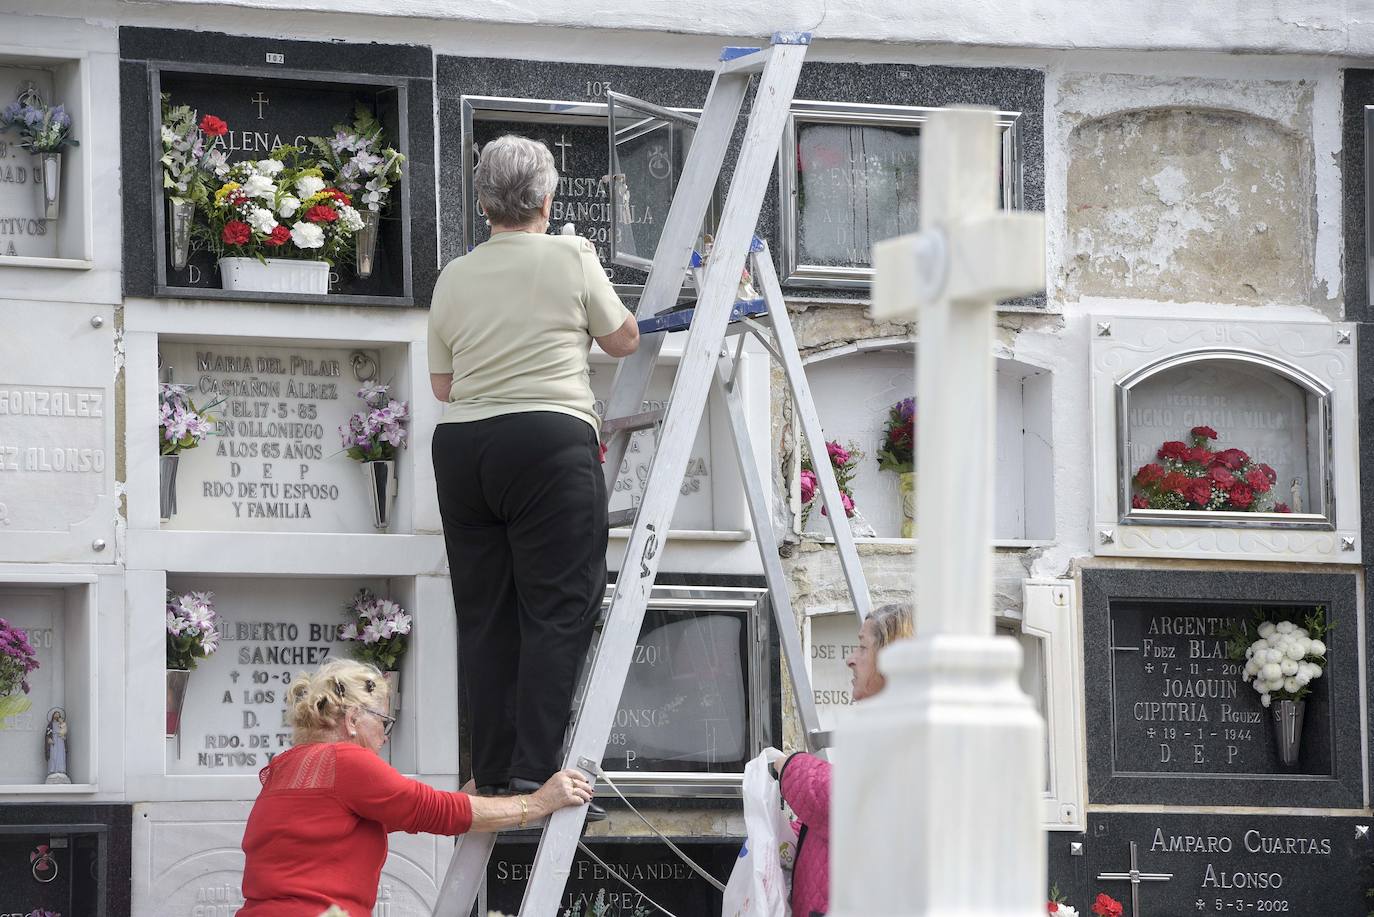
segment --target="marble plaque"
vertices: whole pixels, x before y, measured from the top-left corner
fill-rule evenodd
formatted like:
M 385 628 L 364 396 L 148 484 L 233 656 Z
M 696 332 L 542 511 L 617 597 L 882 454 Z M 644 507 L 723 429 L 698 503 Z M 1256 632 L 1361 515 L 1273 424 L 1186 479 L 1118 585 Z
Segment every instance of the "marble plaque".
M 110 316 L 98 310 L 46 303 L 9 302 L 4 306 L 8 327 L 24 329 L 26 345 L 9 347 L 0 375 L 0 553 L 6 560 L 91 561 L 110 557 L 99 553 L 113 545 L 117 510 L 114 494 L 113 429 L 114 347 Z
M 1051 837 L 1049 880 L 1083 916 L 1088 914 L 1097 894 L 1104 892 L 1123 904 L 1126 917 L 1217 917 L 1221 915 L 1287 914 L 1291 917 L 1353 917 L 1367 913 L 1368 864 L 1372 853 L 1368 817 L 1307 816 L 1282 814 L 1223 815 L 1210 813 L 1097 812 L 1089 817 L 1087 834 Z M 1131 870 L 1139 868 L 1138 908 L 1133 908 Z M 1072 843 L 1082 844 L 1078 855 L 1063 855 Z
M 275 755 L 291 746 L 292 731 L 284 719 L 285 690 L 297 675 L 314 669 L 328 659 L 348 655 L 352 645 L 337 638 L 339 630 L 347 620 L 343 607 L 364 585 L 380 595 L 387 595 L 385 584 L 374 580 L 311 580 L 215 579 L 207 577 L 180 576 L 168 579 L 172 592 L 210 591 L 220 620 L 221 643 L 217 652 L 201 661 L 190 676 L 181 722 L 181 737 L 167 741 L 167 772 L 175 774 L 256 774 Z
M 216 421 L 214 434 L 181 455 L 178 475 L 177 512 L 163 528 L 190 530 L 374 532 L 361 464 L 344 455 L 338 430 L 363 403 L 356 395 L 360 384 L 352 371 L 352 349 L 163 342 L 159 350 L 164 371 L 170 366 L 174 381 L 192 386 L 190 395 L 201 410 L 208 406 Z M 376 366 L 381 364 L 377 351 L 364 351 Z
M 587 843 L 606 866 L 599 864 L 581 850 L 576 854 L 558 912 L 562 917 L 602 915 L 628 917 L 658 913 L 645 898 L 645 894 L 677 915 L 704 915 L 721 913 L 721 894 L 657 841 L 648 844 L 642 840 L 609 840 L 588 838 Z M 499 840 L 487 867 L 488 908 L 511 915 L 518 911 L 530 876 L 536 845 L 530 840 Z M 691 858 L 724 883 L 740 850 L 741 838 L 712 842 L 696 842 L 677 840 Z M 633 891 L 617 880 L 612 870 L 644 893 Z
M 1128 412 L 1129 460 L 1132 473 L 1146 463 L 1154 462 L 1161 443 L 1172 440 L 1190 443 L 1189 433 L 1194 426 L 1210 426 L 1220 435 L 1209 448 L 1214 451 L 1238 447 L 1255 461 L 1270 465 L 1277 472 L 1276 499 L 1292 505 L 1296 497 L 1305 512 L 1323 513 L 1321 487 L 1313 485 L 1313 475 L 1319 472 L 1318 460 L 1309 445 L 1320 435 L 1315 399 L 1297 384 L 1269 370 L 1239 362 L 1218 360 L 1185 364 L 1131 387 Z
M 715 469 L 712 445 L 712 423 L 709 405 L 696 434 L 672 520 L 672 528 L 678 530 L 712 530 L 716 528 L 714 508 L 713 479 Z M 649 429 L 632 433 L 609 506 L 611 512 L 639 506 L 656 446 L 657 430 Z M 645 411 L 665 409 L 674 382 L 676 366 L 660 365 L 654 370 L 648 397 L 641 407 Z M 591 366 L 591 386 L 597 398 L 595 409 L 603 417 L 615 372 L 615 364 L 598 363 Z M 737 476 L 737 468 L 730 471 Z
M 156 914 L 160 917 L 232 917 L 245 902 L 241 891 L 244 860 L 241 842 L 251 803 L 177 803 L 139 804 L 133 832 L 133 914 Z M 382 870 L 373 917 L 429 917 L 436 901 L 439 877 L 447 864 L 451 840 L 427 834 L 415 835 L 397 832 L 387 837 L 390 851 Z
M 1098 804 L 1132 804 L 1356 807 L 1364 797 L 1360 745 L 1366 730 L 1359 675 L 1360 641 L 1351 631 L 1360 616 L 1354 575 L 1225 573 L 1180 570 L 1092 569 L 1083 571 L 1086 723 L 1089 801 Z M 1327 639 L 1326 666 L 1307 697 L 1297 765 L 1284 766 L 1275 751 L 1276 726 L 1235 663 L 1225 658 L 1224 633 L 1231 620 L 1249 620 L 1257 608 L 1276 620 L 1301 621 L 1302 616 L 1320 605 L 1332 626 Z
M 806 645 L 813 697 L 822 730 L 833 729 L 837 721 L 853 703 L 850 673 L 845 661 L 857 647 L 859 626 L 855 615 L 848 611 L 828 614 L 814 614 L 807 617 Z
M 39 668 L 28 676 L 30 709 L 23 713 L 0 720 L 0 784 L 42 784 L 47 776 L 45 757 L 45 731 L 50 709 L 68 704 L 64 691 L 66 661 L 63 605 L 64 599 L 61 590 L 33 587 L 20 587 L 0 590 L 0 617 L 25 633 L 38 658 Z M 69 774 L 73 758 L 74 744 L 90 741 L 89 737 L 76 735 L 74 730 L 68 730 L 68 760 Z
M 20 148 L 20 135 L 17 129 L 0 130 L 0 256 L 57 257 L 57 224 L 45 221 L 44 214 L 40 157 Z M 53 94 L 53 75 L 50 71 L 13 67 L 0 67 L 0 106 L 9 105 L 27 85 L 32 84 L 46 102 L 54 103 Z M 66 180 L 77 181 L 79 176 L 68 176 Z

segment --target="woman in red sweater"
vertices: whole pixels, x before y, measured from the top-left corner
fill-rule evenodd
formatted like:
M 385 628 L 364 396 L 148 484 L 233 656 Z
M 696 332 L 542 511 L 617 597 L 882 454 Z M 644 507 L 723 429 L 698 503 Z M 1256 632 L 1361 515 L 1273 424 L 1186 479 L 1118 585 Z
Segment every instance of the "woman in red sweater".
M 246 857 L 242 889 L 246 902 L 237 917 L 316 917 L 334 903 L 352 917 L 371 917 L 375 903 L 381 871 L 387 855 L 387 833 L 394 831 L 455 835 L 470 831 L 487 832 L 526 825 L 565 806 L 588 804 L 594 792 L 586 777 L 577 770 L 561 770 L 531 795 L 486 797 L 437 790 L 400 774 L 378 755 L 395 721 L 388 714 L 387 686 L 377 668 L 351 660 L 333 660 L 310 675 L 301 675 L 288 690 L 287 718 L 294 730 L 293 747 L 274 758 L 260 773 L 262 789 L 250 815 L 242 844 Z

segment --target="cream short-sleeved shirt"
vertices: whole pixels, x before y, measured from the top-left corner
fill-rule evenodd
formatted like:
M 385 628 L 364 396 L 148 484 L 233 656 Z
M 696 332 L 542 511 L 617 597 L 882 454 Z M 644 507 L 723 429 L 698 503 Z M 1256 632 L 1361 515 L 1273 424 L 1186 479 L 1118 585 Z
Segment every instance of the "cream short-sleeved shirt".
M 604 273 L 591 243 L 579 237 L 515 232 L 500 233 L 445 266 L 435 286 L 428 326 L 428 360 L 431 373 L 454 373 L 449 401 L 440 422 L 470 422 L 510 413 L 550 410 L 582 418 L 600 432 L 589 377 L 588 353 L 592 338 L 614 333 L 630 315 Z

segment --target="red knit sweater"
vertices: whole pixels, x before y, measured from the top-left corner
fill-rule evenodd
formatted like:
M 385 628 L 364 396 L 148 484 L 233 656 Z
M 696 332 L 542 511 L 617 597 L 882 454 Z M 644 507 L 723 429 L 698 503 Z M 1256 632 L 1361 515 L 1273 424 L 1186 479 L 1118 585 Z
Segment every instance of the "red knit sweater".
M 316 917 L 334 903 L 354 917 L 370 917 L 375 904 L 381 871 L 387 855 L 387 832 L 394 831 L 455 835 L 469 830 L 472 819 L 470 799 L 466 794 L 440 791 L 403 776 L 375 753 L 349 742 L 299 745 L 277 756 L 259 775 L 263 788 L 249 816 L 242 845 L 246 858 L 242 889 L 246 902 L 237 917 Z

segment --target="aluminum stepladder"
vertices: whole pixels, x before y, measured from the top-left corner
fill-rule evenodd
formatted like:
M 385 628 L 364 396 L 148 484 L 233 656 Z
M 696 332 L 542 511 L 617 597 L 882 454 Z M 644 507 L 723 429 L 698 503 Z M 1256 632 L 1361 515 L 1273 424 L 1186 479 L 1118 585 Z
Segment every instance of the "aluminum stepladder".
M 754 233 L 810 36 L 805 33 L 777 33 L 768 48 L 728 48 L 722 53 L 649 272 L 637 315 L 642 336 L 639 349 L 618 368 L 602 428 L 609 495 L 633 432 L 658 427 L 658 441 L 639 506 L 632 512 L 631 531 L 600 641 L 583 677 L 582 700 L 573 717 L 564 763 L 594 777 L 603 756 L 649 600 L 692 445 L 713 386 L 723 397 L 781 645 L 808 748 L 821 751 L 829 741 L 821 730 L 772 523 L 766 480 L 755 459 L 734 372 L 743 354 L 743 334 L 753 334 L 784 368 L 801 430 L 813 450 L 820 494 L 836 540 L 841 565 L 859 620 L 869 613 L 868 590 L 824 445 L 825 441 L 770 254 Z M 544 827 L 520 912 L 521 917 L 557 917 L 587 809 L 573 806 L 554 813 Z M 497 835 L 471 833 L 459 837 L 438 897 L 434 917 L 470 917 Z M 694 250 L 753 75 L 759 81 L 709 259 L 703 269 Z M 688 331 L 667 409 L 647 412 L 642 406 L 667 332 Z M 736 300 L 746 259 L 763 294 L 759 300 Z M 691 270 L 699 296 L 692 311 L 671 311 Z M 726 346 L 730 336 L 739 336 L 732 356 Z M 612 513 L 612 526 L 629 521 Z

